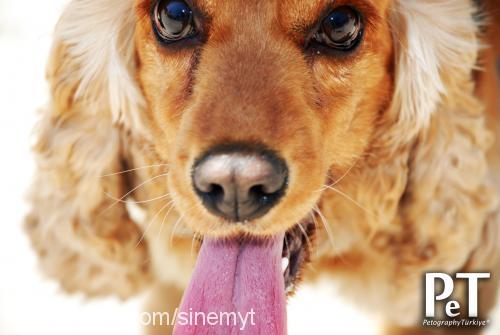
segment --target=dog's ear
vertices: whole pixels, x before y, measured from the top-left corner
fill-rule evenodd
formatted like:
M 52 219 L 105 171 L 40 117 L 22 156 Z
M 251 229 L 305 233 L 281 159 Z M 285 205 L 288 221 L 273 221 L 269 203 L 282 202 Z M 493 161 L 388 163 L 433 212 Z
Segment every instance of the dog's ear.
M 436 265 L 435 260 L 446 260 L 446 264 L 440 263 L 443 270 L 451 273 L 460 270 L 475 249 L 491 249 L 491 243 L 483 238 L 483 230 L 489 229 L 486 222 L 499 226 L 498 216 L 493 216 L 499 205 L 498 194 L 488 175 L 487 152 L 493 142 L 491 134 L 485 124 L 485 109 L 483 104 L 475 95 L 475 85 L 473 77 L 478 53 L 481 47 L 478 41 L 479 25 L 475 18 L 476 10 L 471 0 L 439 0 L 427 1 L 397 0 L 393 15 L 393 28 L 397 49 L 395 91 L 393 110 L 394 124 L 390 126 L 395 138 L 399 134 L 401 143 L 409 148 L 407 184 L 398 210 L 411 229 L 411 238 L 415 246 L 415 250 L 410 249 L 409 256 L 434 270 Z M 478 266 L 488 266 L 484 263 Z
M 121 175 L 102 176 L 123 170 L 121 155 L 123 149 L 121 145 L 122 131 L 140 133 L 141 94 L 134 81 L 134 51 L 133 40 L 135 20 L 132 0 L 74 0 L 66 9 L 57 26 L 47 73 L 51 92 L 51 101 L 43 111 L 41 120 L 36 131 L 37 141 L 35 147 L 37 170 L 34 184 L 30 196 L 32 209 L 27 221 L 26 228 L 40 257 L 43 271 L 60 281 L 63 288 L 69 291 L 81 290 L 90 295 L 113 294 L 126 297 L 138 291 L 149 279 L 146 254 L 146 246 L 141 242 L 141 231 L 130 218 L 123 203 L 115 203 L 106 193 L 119 197 L 127 191 Z
M 432 115 L 436 110 L 440 102 L 448 93 L 450 87 L 460 85 L 464 78 L 468 78 L 476 61 L 479 44 L 477 37 L 478 25 L 474 19 L 475 9 L 471 0 L 446 0 L 428 1 L 396 0 L 391 8 L 390 19 L 391 27 L 395 49 L 395 79 L 394 96 L 391 111 L 393 120 L 397 122 L 401 137 L 412 138 L 423 128 L 428 126 Z

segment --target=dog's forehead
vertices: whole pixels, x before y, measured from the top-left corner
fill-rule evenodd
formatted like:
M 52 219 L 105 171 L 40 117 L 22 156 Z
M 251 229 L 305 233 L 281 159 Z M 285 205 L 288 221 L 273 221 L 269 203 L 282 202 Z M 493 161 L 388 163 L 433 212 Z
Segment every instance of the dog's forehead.
M 322 13 L 330 7 L 346 5 L 355 6 L 376 13 L 379 17 L 387 9 L 388 3 L 392 0 L 230 0 L 193 0 L 194 5 L 199 8 L 211 18 L 219 19 L 222 18 L 231 19 L 244 16 L 248 19 L 279 18 L 284 25 L 292 27 L 306 27 L 315 22 Z

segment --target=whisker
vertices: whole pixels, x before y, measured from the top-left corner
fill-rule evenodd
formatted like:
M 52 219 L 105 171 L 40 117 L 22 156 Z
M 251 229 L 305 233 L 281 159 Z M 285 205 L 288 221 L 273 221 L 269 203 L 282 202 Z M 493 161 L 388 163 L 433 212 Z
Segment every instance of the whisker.
M 333 249 L 335 249 L 335 246 L 333 234 L 328 223 L 326 219 L 322 213 L 317 205 L 312 209 L 318 214 L 318 215 L 320 218 L 327 233 L 327 235 L 329 239 Z
M 327 230 L 327 234 L 331 243 L 333 251 L 336 252 L 335 250 L 336 248 L 333 234 L 330 229 L 330 226 L 326 219 L 324 215 L 321 211 L 318 206 L 315 206 L 315 209 L 313 209 L 320 217 L 324 225 Z M 343 257 L 343 254 L 339 253 L 338 252 L 337 256 L 344 264 L 349 265 L 351 264 Z
M 179 216 L 178 220 L 175 222 L 170 236 L 170 241 L 169 241 L 171 248 L 173 245 L 173 241 L 175 233 L 175 231 L 177 227 L 182 220 L 185 214 L 184 212 L 183 214 Z
M 332 187 L 336 185 L 342 181 L 352 170 L 356 165 L 358 161 L 357 159 L 356 161 L 343 175 L 331 184 L 328 186 Z
M 170 196 L 171 194 L 169 193 L 153 198 L 145 200 L 138 201 L 124 200 L 117 198 L 110 194 L 111 193 L 104 192 L 109 198 L 117 202 L 124 203 L 128 203 L 141 204 L 150 202 L 165 198 Z
M 123 174 L 130 172 L 151 168 L 158 167 L 169 166 L 169 164 L 154 164 L 152 165 L 144 166 L 126 170 L 121 171 L 107 174 L 102 175 L 101 178 L 106 177 Z
M 325 185 L 317 191 L 322 191 L 329 187 L 332 187 L 336 185 L 342 181 L 351 171 L 357 164 L 358 160 L 359 162 L 360 157 L 358 157 L 355 161 L 348 169 L 345 173 L 331 184 L 327 185 Z
M 174 224 L 172 229 L 170 233 L 170 238 L 169 243 L 172 248 L 173 245 L 173 241 L 175 237 L 175 232 L 179 224 L 184 222 L 183 221 L 184 217 L 195 207 L 195 205 L 191 205 L 185 210 L 183 212 L 179 217 Z M 197 233 L 195 232 L 194 232 L 195 234 Z M 193 245 L 193 240 L 192 243 Z M 193 247 L 192 245 L 191 248 Z
M 157 240 L 158 241 L 162 233 L 165 221 L 172 209 L 174 208 L 175 203 L 172 199 L 171 203 L 172 203 L 166 213 L 163 217 L 158 233 L 156 238 Z
M 315 228 L 316 230 L 318 227 L 318 225 L 314 214 L 312 213 L 308 214 L 310 215 L 313 221 Z
M 315 215 L 313 213 L 309 214 L 311 215 L 314 225 L 314 226 L 317 231 L 318 227 L 318 226 Z M 317 259 L 318 255 L 318 248 L 314 248 L 315 252 L 315 256 Z
M 114 206 L 122 200 L 129 196 L 131 194 L 138 189 L 148 183 L 161 177 L 163 177 L 167 175 L 168 174 L 164 173 L 151 178 L 143 182 L 138 185 L 121 197 L 120 196 L 119 201 L 116 201 L 110 205 L 105 209 L 102 211 L 104 212 L 108 210 Z
M 314 250 L 312 248 L 312 244 L 311 244 L 308 236 L 305 230 L 301 224 L 298 224 L 299 228 L 304 236 L 306 240 L 306 242 L 310 250 Z
M 197 235 L 197 233 L 195 232 L 193 232 L 193 235 L 191 243 L 190 255 L 192 258 L 194 251 L 194 247 Z
M 339 189 L 332 186 L 329 186 L 325 185 L 327 189 L 333 190 L 335 192 L 341 195 L 352 202 L 355 205 L 359 208 L 366 212 L 367 214 L 373 218 L 375 218 L 375 215 L 368 210 L 368 209 L 363 206 L 358 202 L 347 194 Z
M 291 254 L 288 242 L 286 238 L 285 237 L 284 242 L 287 250 L 287 254 L 290 255 L 291 255 Z
M 156 219 L 157 216 L 174 201 L 172 200 L 169 202 L 168 202 L 160 208 L 157 212 L 148 223 L 145 230 L 143 232 L 140 239 L 139 240 L 136 245 L 136 249 L 138 246 L 143 240 L 150 227 Z

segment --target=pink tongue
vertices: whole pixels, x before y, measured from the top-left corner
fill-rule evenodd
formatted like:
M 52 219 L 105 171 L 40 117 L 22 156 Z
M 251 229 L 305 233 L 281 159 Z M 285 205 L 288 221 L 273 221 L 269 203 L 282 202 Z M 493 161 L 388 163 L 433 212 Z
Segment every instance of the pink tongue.
M 284 235 L 280 235 L 266 241 L 255 242 L 221 241 L 205 238 L 202 245 L 195 269 L 188 287 L 184 294 L 181 306 L 176 321 L 174 335 L 234 335 L 238 334 L 259 335 L 286 335 L 286 306 L 283 275 L 281 269 L 281 259 L 283 240 Z

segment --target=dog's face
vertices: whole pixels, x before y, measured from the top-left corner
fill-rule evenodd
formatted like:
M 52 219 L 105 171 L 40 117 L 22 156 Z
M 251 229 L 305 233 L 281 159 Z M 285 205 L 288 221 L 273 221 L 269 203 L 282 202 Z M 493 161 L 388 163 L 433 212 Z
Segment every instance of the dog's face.
M 154 139 L 156 152 L 170 165 L 169 189 L 186 223 L 199 233 L 223 236 L 242 232 L 262 236 L 285 231 L 308 215 L 321 196 L 320 190 L 330 176 L 334 180 L 342 175 L 368 149 L 379 119 L 391 101 L 393 81 L 392 75 L 393 59 L 392 37 L 387 17 L 390 5 L 388 0 L 341 0 L 337 1 L 261 0 L 242 1 L 204 0 L 168 1 L 137 0 L 136 51 L 139 65 L 138 78 L 149 106 L 147 113 L 148 130 Z

